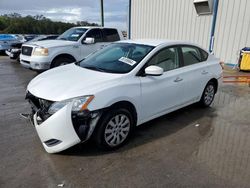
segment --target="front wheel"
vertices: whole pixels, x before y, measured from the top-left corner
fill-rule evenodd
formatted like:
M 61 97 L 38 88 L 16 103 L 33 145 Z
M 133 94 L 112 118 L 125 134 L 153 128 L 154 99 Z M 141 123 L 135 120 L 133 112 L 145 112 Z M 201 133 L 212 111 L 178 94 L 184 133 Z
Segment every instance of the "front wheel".
M 205 88 L 203 92 L 202 96 L 199 103 L 202 105 L 200 106 L 206 107 L 210 106 L 214 99 L 215 93 L 215 84 L 212 82 L 208 82 L 208 83 Z
M 100 124 L 98 125 L 95 137 L 95 140 L 98 146 L 102 149 L 109 150 L 116 149 L 123 145 L 128 139 L 130 135 L 133 125 L 134 127 L 134 122 L 133 118 L 131 114 L 128 110 L 123 108 L 118 108 L 120 109 L 115 109 L 111 110 L 106 113 L 105 113 L 104 117 L 100 119 Z
M 53 61 L 51 67 L 52 68 L 61 66 L 66 65 L 70 63 L 74 62 L 74 60 L 68 57 L 59 57 L 54 60 Z

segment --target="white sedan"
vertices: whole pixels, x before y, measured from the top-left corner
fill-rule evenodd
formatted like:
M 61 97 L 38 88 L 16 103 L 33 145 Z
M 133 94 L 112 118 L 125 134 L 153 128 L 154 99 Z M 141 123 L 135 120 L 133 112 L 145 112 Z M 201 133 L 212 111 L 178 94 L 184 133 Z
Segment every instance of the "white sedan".
M 79 143 L 84 142 L 92 137 L 96 140 L 97 145 L 104 149 L 116 149 L 125 143 L 134 127 L 153 119 L 191 104 L 198 102 L 205 107 L 210 106 L 217 91 L 218 85 L 218 80 L 221 76 L 222 70 L 219 60 L 200 47 L 194 44 L 182 41 L 134 40 L 127 40 L 114 43 L 90 55 L 81 62 L 74 63 L 50 70 L 39 75 L 30 82 L 27 88 L 26 98 L 30 103 L 32 107 L 31 119 L 36 129 L 42 143 L 46 151 L 50 153 L 54 153 L 59 152 Z

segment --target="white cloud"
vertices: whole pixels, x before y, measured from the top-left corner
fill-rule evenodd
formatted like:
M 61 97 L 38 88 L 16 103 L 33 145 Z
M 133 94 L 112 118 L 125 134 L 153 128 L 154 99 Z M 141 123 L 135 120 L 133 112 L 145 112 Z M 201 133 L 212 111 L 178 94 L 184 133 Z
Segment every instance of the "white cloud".
M 6 14 L 15 12 L 24 15 L 24 16 L 29 15 L 34 15 L 41 14 L 51 19 L 51 20 L 67 22 L 86 21 L 100 24 L 100 7 L 99 0 L 44 0 L 40 1 L 30 0 L 0 0 L 0 14 Z M 117 27 L 123 30 L 127 28 L 127 10 L 128 0 L 104 0 L 104 9 L 105 25 L 112 27 Z

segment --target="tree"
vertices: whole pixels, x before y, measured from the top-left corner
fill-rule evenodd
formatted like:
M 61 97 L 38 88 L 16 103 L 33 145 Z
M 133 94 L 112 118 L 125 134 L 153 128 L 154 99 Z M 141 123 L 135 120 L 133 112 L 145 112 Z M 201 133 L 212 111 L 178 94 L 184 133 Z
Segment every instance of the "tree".
M 98 26 L 98 24 L 96 23 L 90 23 L 86 21 L 77 21 L 77 25 L 82 26 Z
M 17 13 L 11 13 L 13 14 L 8 14 L 0 15 L 0 33 L 5 33 L 26 34 L 60 34 L 64 32 L 66 30 L 72 27 L 77 26 L 98 26 L 98 24 L 94 23 L 90 23 L 86 21 L 78 21 L 76 24 L 72 23 L 68 23 L 56 21 L 56 22 L 49 19 L 42 15 L 37 15 L 33 16 L 29 15 L 24 17 Z

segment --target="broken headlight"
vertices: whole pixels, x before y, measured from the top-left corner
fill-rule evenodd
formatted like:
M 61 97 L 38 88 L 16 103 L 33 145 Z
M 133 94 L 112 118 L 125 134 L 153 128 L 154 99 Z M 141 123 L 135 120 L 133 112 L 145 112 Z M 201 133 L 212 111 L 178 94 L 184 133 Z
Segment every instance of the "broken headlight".
M 72 112 L 78 112 L 86 110 L 89 103 L 93 100 L 94 96 L 92 95 L 88 96 L 79 97 L 70 99 L 69 99 L 62 101 L 54 102 L 50 107 L 48 111 L 49 114 L 53 114 L 55 113 L 62 108 L 67 105 L 71 103 L 72 103 Z

